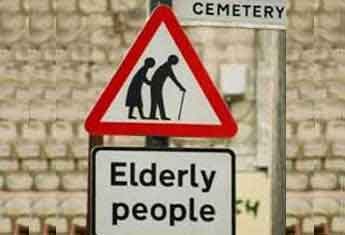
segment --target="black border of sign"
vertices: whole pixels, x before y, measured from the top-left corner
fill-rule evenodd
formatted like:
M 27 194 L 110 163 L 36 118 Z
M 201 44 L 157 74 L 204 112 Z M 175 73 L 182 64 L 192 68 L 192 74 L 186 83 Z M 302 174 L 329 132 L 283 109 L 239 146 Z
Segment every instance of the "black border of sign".
M 96 180 L 94 180 L 95 175 L 95 164 L 97 152 L 106 150 L 117 151 L 135 151 L 140 152 L 144 151 L 169 152 L 199 152 L 220 153 L 218 152 L 224 153 L 228 153 L 231 158 L 232 173 L 231 171 L 231 183 L 233 186 L 231 193 L 232 195 L 232 204 L 231 208 L 232 214 L 232 235 L 236 235 L 236 156 L 234 152 L 230 149 L 223 149 L 201 148 L 164 148 L 156 149 L 158 148 L 135 147 L 95 147 L 92 151 L 91 155 L 92 157 L 91 161 L 92 163 L 91 168 L 92 166 L 92 175 L 90 178 L 91 182 L 89 182 L 89 185 L 92 185 L 90 205 L 88 205 L 91 212 L 89 216 L 90 216 L 91 230 L 91 235 L 97 235 L 95 229 L 95 212 L 94 208 L 96 204 L 95 201 L 95 190 L 96 186 L 95 184 Z

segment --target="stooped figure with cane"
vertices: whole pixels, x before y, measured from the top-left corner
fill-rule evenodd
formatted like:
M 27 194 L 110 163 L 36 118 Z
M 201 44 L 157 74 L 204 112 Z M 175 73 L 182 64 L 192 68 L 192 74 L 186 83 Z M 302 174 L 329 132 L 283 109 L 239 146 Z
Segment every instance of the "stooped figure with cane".
M 143 111 L 142 90 L 143 83 L 144 84 L 145 83 L 149 86 L 151 82 L 147 79 L 147 74 L 149 69 L 155 66 L 155 61 L 153 58 L 149 57 L 149 58 L 145 59 L 144 65 L 137 71 L 132 80 L 127 91 L 126 106 L 129 107 L 128 118 L 131 119 L 135 119 L 137 118 L 133 115 L 134 109 L 135 108 L 137 108 L 141 119 L 149 119 L 144 115 Z
M 160 66 L 154 73 L 150 82 L 151 90 L 151 109 L 149 119 L 154 120 L 160 120 L 157 116 L 157 108 L 159 111 L 161 120 L 171 120 L 166 114 L 165 110 L 163 92 L 163 87 L 168 77 L 174 82 L 174 83 L 183 93 L 179 111 L 179 118 L 180 120 L 184 98 L 186 90 L 182 85 L 177 79 L 173 71 L 172 66 L 178 64 L 179 60 L 176 55 L 170 55 L 167 61 Z

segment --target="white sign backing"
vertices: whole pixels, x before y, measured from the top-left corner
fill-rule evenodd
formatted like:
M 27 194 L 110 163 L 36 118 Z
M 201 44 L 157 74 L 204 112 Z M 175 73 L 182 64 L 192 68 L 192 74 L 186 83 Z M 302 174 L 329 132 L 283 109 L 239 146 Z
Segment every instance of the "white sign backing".
M 93 235 L 163 235 L 179 235 L 183 234 L 190 235 L 235 235 L 235 157 L 232 151 L 228 150 L 196 149 L 157 149 L 135 148 L 118 148 L 104 147 L 93 150 L 92 169 L 91 222 Z
M 229 26 L 240 27 L 261 28 L 284 29 L 286 28 L 286 11 L 285 0 L 187 0 L 173 0 L 173 8 L 178 17 L 181 21 L 183 25 L 210 25 Z
M 151 41 L 135 66 L 129 75 L 129 78 L 135 78 L 126 81 L 116 98 L 104 115 L 102 121 L 107 122 L 113 122 L 152 123 L 152 119 L 157 123 L 175 123 L 178 121 L 187 124 L 191 124 L 195 123 L 220 125 L 221 124 L 215 112 L 212 108 L 184 58 L 179 50 L 165 25 L 161 24 Z M 168 63 L 169 58 L 177 58 L 178 62 L 175 66 L 165 66 L 168 70 L 166 74 L 174 73 L 177 79 L 167 79 L 164 85 L 161 98 L 164 102 L 162 107 L 158 106 L 157 111 L 152 111 L 152 99 L 155 98 L 153 89 L 155 84 L 152 81 L 142 84 L 140 98 L 143 116 L 147 118 L 141 118 L 137 110 L 133 110 L 133 113 L 129 113 L 128 109 L 124 104 L 131 102 L 135 98 L 140 95 L 131 94 L 139 89 L 135 83 L 136 74 L 144 67 L 150 57 L 156 66 L 151 69 L 147 69 L 146 77 L 154 79 L 163 68 L 158 66 Z M 183 104 L 183 108 L 180 114 L 181 106 Z M 162 83 L 159 81 L 158 87 Z M 170 120 L 163 119 L 168 117 Z M 164 44 L 164 50 L 161 48 Z

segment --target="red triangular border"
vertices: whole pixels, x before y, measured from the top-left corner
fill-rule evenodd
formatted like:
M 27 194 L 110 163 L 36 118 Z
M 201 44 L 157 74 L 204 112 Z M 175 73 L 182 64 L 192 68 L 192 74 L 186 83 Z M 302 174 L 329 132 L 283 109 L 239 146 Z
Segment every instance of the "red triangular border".
M 169 7 L 160 5 L 153 13 L 141 32 L 116 73 L 102 94 L 87 118 L 85 125 L 86 129 L 90 134 L 99 135 L 130 135 L 153 136 L 173 136 L 196 137 L 231 137 L 235 135 L 237 131 L 237 125 L 221 96 L 217 90 L 179 23 L 175 16 Z M 161 23 L 165 23 L 167 28 L 197 81 L 208 99 L 210 104 L 220 120 L 221 125 L 206 125 L 158 123 L 146 123 L 118 122 L 110 123 L 101 121 L 105 113 L 115 99 L 136 63 L 155 34 Z

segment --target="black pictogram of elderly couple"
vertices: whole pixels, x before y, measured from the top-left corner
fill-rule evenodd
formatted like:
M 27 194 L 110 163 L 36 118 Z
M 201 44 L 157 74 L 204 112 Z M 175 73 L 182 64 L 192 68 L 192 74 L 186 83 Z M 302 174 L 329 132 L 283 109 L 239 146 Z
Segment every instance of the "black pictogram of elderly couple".
M 172 80 L 177 87 L 183 92 L 179 112 L 178 119 L 180 119 L 183 105 L 184 97 L 186 90 L 182 85 L 177 79 L 173 71 L 172 67 L 178 64 L 179 58 L 175 55 L 170 55 L 165 63 L 159 66 L 152 76 L 151 80 L 148 79 L 147 76 L 149 69 L 154 67 L 156 63 L 154 59 L 150 57 L 146 58 L 144 64 L 135 74 L 130 84 L 127 92 L 126 105 L 129 109 L 128 116 L 129 119 L 136 119 L 136 116 L 134 115 L 135 107 L 138 111 L 141 119 L 158 120 L 170 120 L 166 113 L 164 102 L 163 89 L 165 83 L 168 77 Z M 151 97 L 151 101 L 150 114 L 148 117 L 144 115 L 143 108 L 142 92 L 142 88 L 144 83 L 150 86 Z M 157 110 L 159 110 L 160 118 L 157 117 Z

